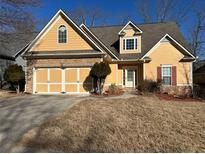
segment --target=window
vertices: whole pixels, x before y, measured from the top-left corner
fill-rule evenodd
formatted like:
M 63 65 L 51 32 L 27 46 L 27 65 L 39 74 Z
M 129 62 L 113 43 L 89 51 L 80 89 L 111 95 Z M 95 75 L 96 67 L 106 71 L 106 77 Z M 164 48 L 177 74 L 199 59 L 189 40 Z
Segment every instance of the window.
M 171 85 L 171 77 L 172 73 L 171 75 L 172 69 L 172 67 L 167 65 L 163 65 L 162 68 L 162 83 L 165 85 Z
M 129 50 L 133 50 L 134 48 L 134 39 L 127 39 L 126 42 L 126 49 Z
M 63 25 L 61 25 L 58 29 L 58 43 L 66 43 L 67 41 L 67 31 L 65 26 Z
M 137 38 L 127 38 L 123 39 L 123 50 L 132 50 L 137 49 Z

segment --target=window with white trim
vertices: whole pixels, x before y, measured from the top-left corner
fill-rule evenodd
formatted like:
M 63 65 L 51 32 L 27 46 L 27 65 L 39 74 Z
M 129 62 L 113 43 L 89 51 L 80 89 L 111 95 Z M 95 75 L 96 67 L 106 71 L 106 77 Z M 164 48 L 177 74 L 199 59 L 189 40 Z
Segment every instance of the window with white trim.
M 58 43 L 66 43 L 67 41 L 67 31 L 65 26 L 63 25 L 61 25 L 58 29 Z
M 162 73 L 161 72 L 162 76 L 162 83 L 165 85 L 171 85 L 172 77 L 172 66 L 170 65 L 162 65 L 161 69 Z
M 126 50 L 133 50 L 137 49 L 137 38 L 124 38 L 123 41 L 123 49 Z

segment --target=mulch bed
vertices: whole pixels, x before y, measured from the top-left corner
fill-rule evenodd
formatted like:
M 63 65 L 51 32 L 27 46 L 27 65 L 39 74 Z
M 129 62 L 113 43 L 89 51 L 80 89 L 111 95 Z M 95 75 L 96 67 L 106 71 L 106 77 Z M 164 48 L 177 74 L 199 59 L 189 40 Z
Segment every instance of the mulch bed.
M 196 101 L 194 102 L 198 101 L 201 102 L 205 102 L 205 100 L 198 98 L 190 98 L 178 97 L 173 95 L 158 93 L 154 94 L 161 100 L 174 101 L 190 102 L 194 101 L 192 102 Z

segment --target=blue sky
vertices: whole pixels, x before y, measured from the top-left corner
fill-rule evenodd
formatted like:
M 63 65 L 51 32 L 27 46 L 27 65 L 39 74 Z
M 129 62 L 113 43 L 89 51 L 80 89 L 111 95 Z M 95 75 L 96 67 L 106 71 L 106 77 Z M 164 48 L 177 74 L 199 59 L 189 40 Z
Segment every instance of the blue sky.
M 72 10 L 77 7 L 84 7 L 88 9 L 91 9 L 96 7 L 100 9 L 109 17 L 108 24 L 113 25 L 115 25 L 120 23 L 120 16 L 121 14 L 125 14 L 129 15 L 130 19 L 136 23 L 142 23 L 143 21 L 138 14 L 136 4 L 137 6 L 137 0 L 43 0 L 43 4 L 38 8 L 34 8 L 32 11 L 37 18 L 38 19 L 43 20 L 45 23 L 49 21 L 56 12 L 60 9 L 61 9 L 68 12 Z M 186 37 L 189 35 L 189 31 L 191 27 L 194 23 L 195 18 L 190 11 L 188 16 L 182 23 L 180 27 L 180 28 L 182 32 L 185 36 Z M 198 7 L 203 6 L 205 5 L 205 0 L 196 0 Z M 179 4 L 177 5 L 184 5 L 188 4 L 191 0 L 179 0 Z M 152 0 L 151 1 L 153 5 L 151 12 L 154 12 L 155 10 L 154 6 L 154 1 Z M 39 25 L 37 29 L 41 29 L 43 25 Z

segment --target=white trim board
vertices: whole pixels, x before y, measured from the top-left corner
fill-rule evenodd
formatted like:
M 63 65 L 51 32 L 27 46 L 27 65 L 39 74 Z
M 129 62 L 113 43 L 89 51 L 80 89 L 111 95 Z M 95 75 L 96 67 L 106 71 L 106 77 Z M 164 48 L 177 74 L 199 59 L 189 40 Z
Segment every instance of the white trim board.
M 93 45 L 103 53 L 104 53 L 104 51 L 88 37 L 86 33 L 84 33 L 82 29 L 69 18 L 64 12 L 60 9 L 47 24 L 35 38 L 32 42 L 31 40 L 31 42 L 22 54 L 22 55 L 29 49 L 42 37 L 43 33 L 45 33 L 47 29 L 52 25 L 50 24 L 53 24 L 60 15 L 60 13 L 64 15 L 66 19 L 70 21 L 74 26 L 76 28 L 80 31 L 80 33 L 84 35 Z
M 97 37 L 88 29 L 86 25 L 82 24 L 81 23 L 80 28 L 84 27 L 96 40 L 100 42 L 102 46 L 108 50 L 118 61 L 120 59 L 112 53 L 113 52 L 109 50 Z
M 197 58 L 187 50 L 179 43 L 173 38 L 168 34 L 165 34 L 158 42 L 158 43 L 153 46 L 141 59 L 143 59 L 148 56 L 153 52 L 154 52 L 157 47 L 161 44 L 161 41 L 167 37 L 168 37 L 173 41 L 181 48 L 192 57 L 195 58 Z
M 128 22 L 123 28 L 122 28 L 118 34 L 120 35 L 123 30 L 130 24 L 134 27 L 141 33 L 143 33 L 141 29 L 134 24 L 133 22 L 129 21 Z

